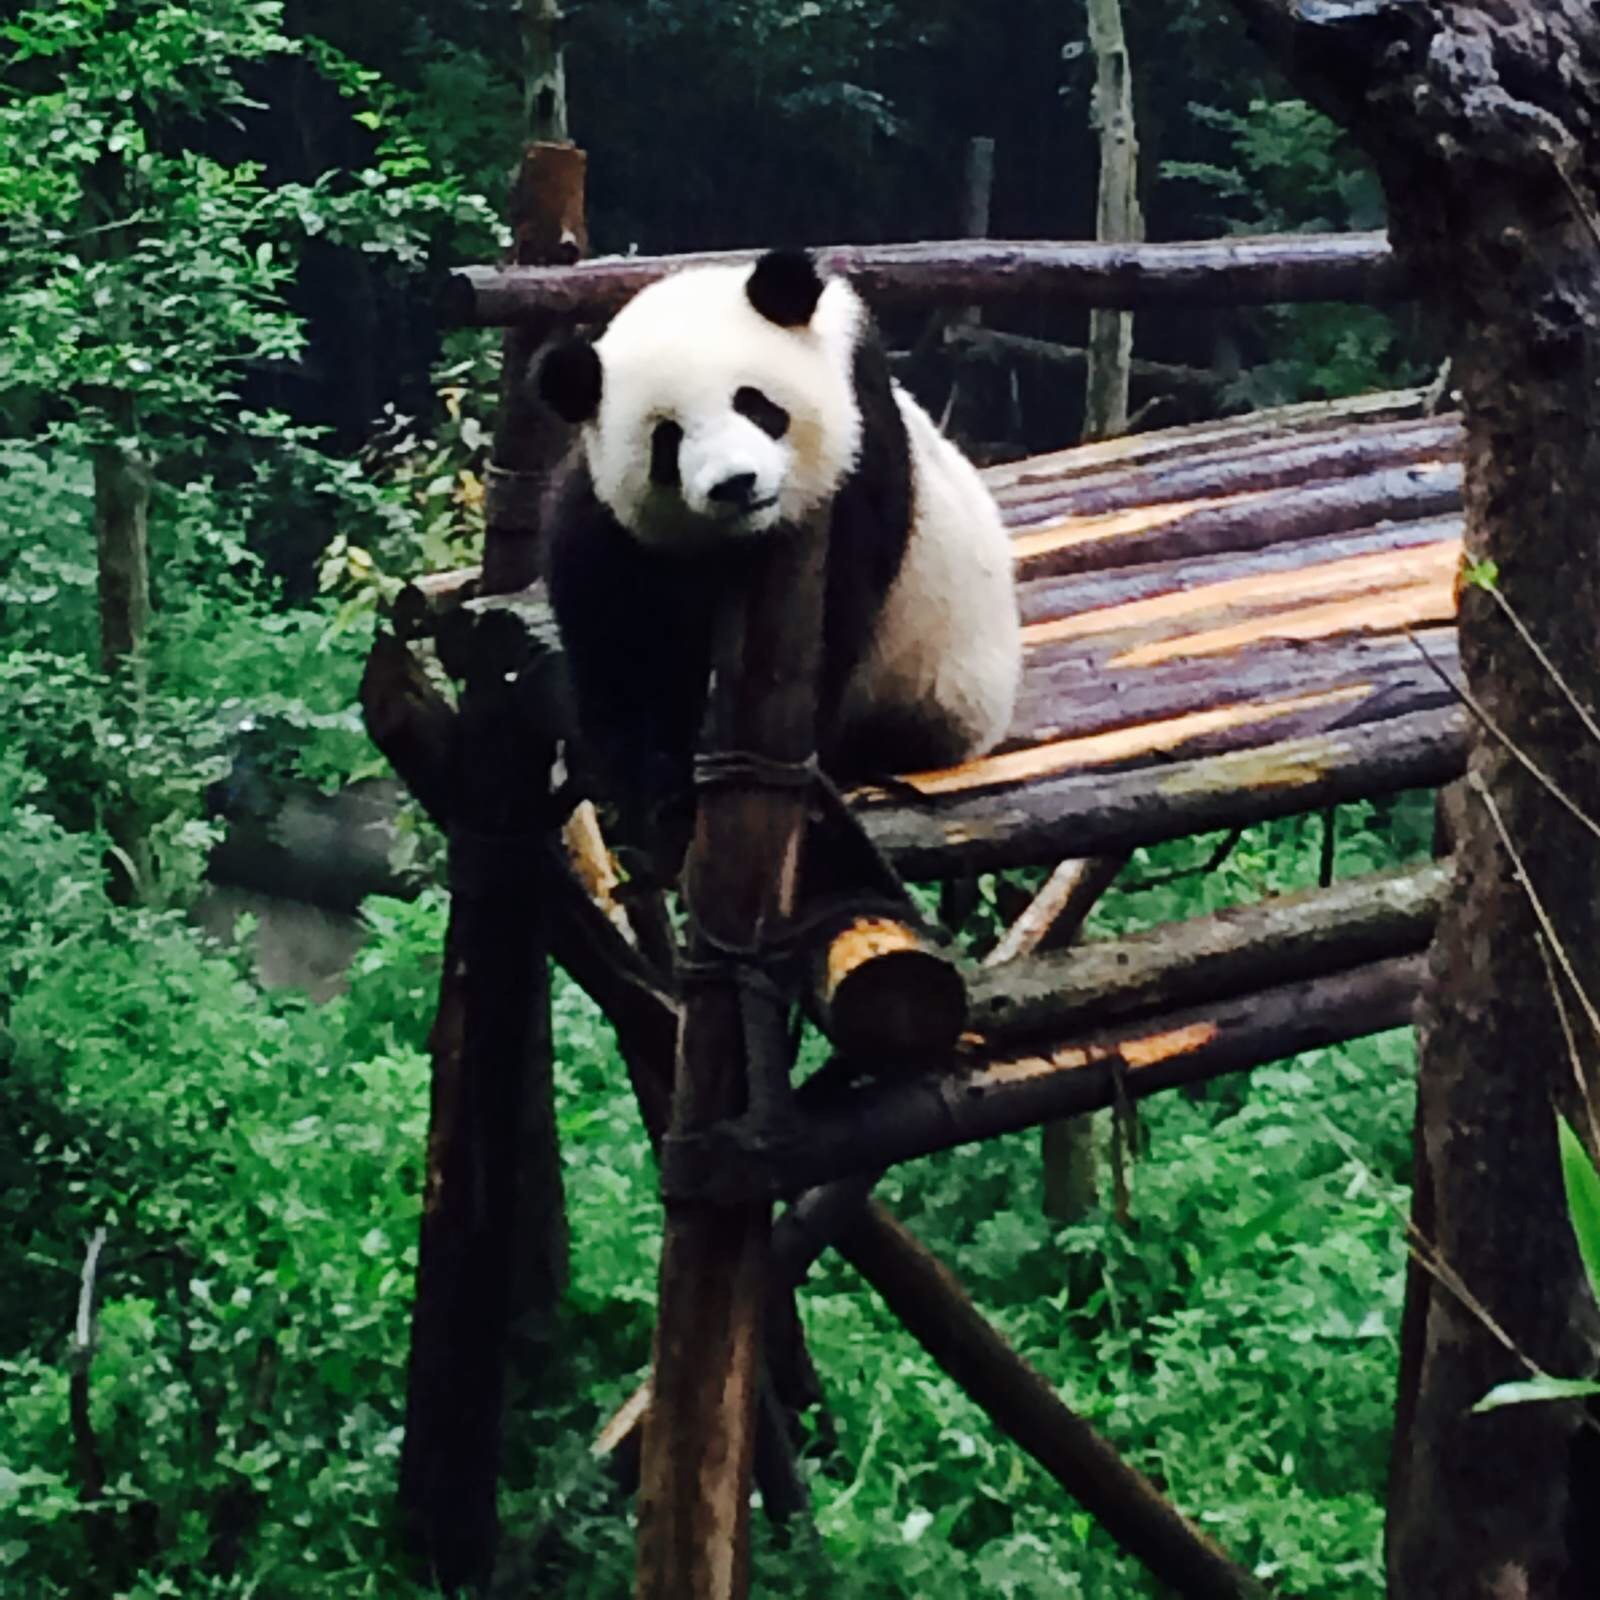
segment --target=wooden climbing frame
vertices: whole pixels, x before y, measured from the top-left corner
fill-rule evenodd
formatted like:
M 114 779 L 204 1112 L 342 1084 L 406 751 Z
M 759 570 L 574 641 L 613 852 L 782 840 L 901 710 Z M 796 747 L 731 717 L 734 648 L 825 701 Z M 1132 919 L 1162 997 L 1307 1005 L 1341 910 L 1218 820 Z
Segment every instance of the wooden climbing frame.
M 763 959 L 793 931 L 823 804 L 794 774 L 811 754 L 822 528 L 781 546 L 722 620 L 711 724 L 712 750 L 738 754 L 703 791 L 686 881 L 693 934 L 686 962 L 666 962 L 661 922 L 619 902 L 590 815 L 568 827 L 551 803 L 553 761 L 570 728 L 558 646 L 535 574 L 538 487 L 565 439 L 517 381 L 540 339 L 610 308 L 675 260 L 569 263 L 581 231 L 581 154 L 532 146 L 516 192 L 543 217 L 518 216 L 519 263 L 458 274 L 448 300 L 458 320 L 507 327 L 505 401 L 496 431 L 484 567 L 420 578 L 402 593 L 369 662 L 362 699 L 372 736 L 450 839 L 454 898 L 441 1008 L 401 1496 L 414 1546 L 445 1584 L 483 1582 L 493 1566 L 501 1370 L 527 1251 L 556 1273 L 538 1164 L 554 1164 L 544 959 L 554 957 L 608 1014 L 662 1168 L 666 1219 L 654 1377 L 604 1431 L 602 1448 L 640 1493 L 639 1597 L 688 1600 L 744 1594 L 750 1481 L 777 1517 L 805 1508 L 787 1418 L 815 1392 L 792 1296 L 820 1251 L 838 1247 L 952 1377 L 1132 1554 L 1181 1594 L 1256 1594 L 1255 1582 L 1063 1402 L 974 1308 L 951 1273 L 870 1195 L 876 1177 L 896 1162 L 1232 1072 L 1408 1021 L 1447 867 L 1377 875 L 1087 948 L 1055 951 L 1134 847 L 1451 780 L 1464 761 L 1465 725 L 1452 693 L 1454 590 L 1461 540 L 1459 423 L 1410 392 L 1294 407 L 1083 447 L 987 470 L 1014 537 L 1025 629 L 1025 680 L 1010 738 L 983 760 L 858 791 L 849 804 L 879 862 L 918 882 L 1019 865 L 1059 868 L 991 966 L 963 973 L 908 918 L 845 918 L 806 950 L 799 986 L 847 1065 L 790 1090 L 786 990 Z M 952 244 L 822 251 L 871 297 L 903 305 L 1040 300 L 1106 306 L 1394 296 L 1404 288 L 1381 238 L 1293 238 L 1169 246 Z M 461 688 L 453 706 L 421 664 L 428 649 Z

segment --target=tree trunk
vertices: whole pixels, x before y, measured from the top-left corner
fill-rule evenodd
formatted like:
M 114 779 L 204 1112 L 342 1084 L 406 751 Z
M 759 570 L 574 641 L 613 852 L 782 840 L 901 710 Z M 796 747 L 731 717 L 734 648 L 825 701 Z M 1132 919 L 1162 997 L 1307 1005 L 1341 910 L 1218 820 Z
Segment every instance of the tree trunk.
M 1600 187 L 1600 11 L 1588 0 L 1513 6 L 1470 0 L 1301 8 L 1283 0 L 1235 0 L 1260 33 L 1373 154 L 1386 185 L 1397 251 L 1445 315 L 1466 414 L 1466 549 L 1497 569 L 1500 596 L 1470 586 L 1461 599 L 1461 661 L 1470 689 L 1508 739 L 1582 806 L 1600 810 L 1600 747 L 1514 625 L 1520 619 L 1584 705 L 1600 702 L 1595 636 L 1600 612 Z M 1595 1037 L 1580 1031 L 1581 1069 L 1570 1059 L 1531 901 L 1510 856 L 1515 849 L 1587 996 L 1600 996 L 1600 843 L 1494 736 L 1475 731 L 1457 851 L 1458 877 L 1441 916 L 1423 1003 L 1414 1222 L 1470 1300 L 1415 1267 L 1408 1283 L 1387 1538 L 1390 1594 L 1407 1597 L 1533 1596 L 1570 1600 L 1600 1591 L 1600 1438 L 1577 1403 L 1522 1405 L 1475 1417 L 1470 1408 L 1495 1382 L 1527 1375 L 1522 1357 L 1563 1376 L 1592 1373 L 1600 1355 L 1600 1325 L 1565 1215 L 1552 1104 L 1586 1128 L 1579 1077 L 1592 1077 Z
M 147 523 L 151 489 L 151 469 L 140 442 L 137 398 L 121 390 L 109 389 L 98 396 L 102 410 L 101 435 L 91 451 L 97 560 L 100 664 L 106 678 L 110 716 L 124 738 L 123 752 L 134 749 L 142 716 L 146 674 L 144 648 L 151 614 Z M 153 887 L 153 865 L 147 837 L 147 819 L 127 783 L 112 784 L 103 820 L 111 842 L 110 887 L 115 898 L 129 903 L 149 898 Z M 98 165 L 86 196 L 85 216 L 93 226 L 90 246 L 111 263 L 122 263 L 129 253 L 127 184 L 120 158 L 107 157 Z M 128 312 L 119 280 L 114 274 L 106 318 L 115 337 L 128 337 Z
M 1096 237 L 1099 242 L 1137 241 L 1143 238 L 1143 221 L 1137 197 L 1138 147 L 1133 111 L 1130 65 L 1119 0 L 1088 0 L 1087 12 L 1090 41 L 1097 69 L 1092 118 L 1098 131 L 1100 156 Z M 1133 327 L 1131 310 L 1091 310 L 1083 435 L 1085 441 L 1113 437 L 1127 430 Z
M 521 0 L 524 73 L 524 117 L 526 138 L 532 142 L 558 142 L 568 139 L 567 103 L 563 48 L 561 38 L 562 17 L 560 0 Z

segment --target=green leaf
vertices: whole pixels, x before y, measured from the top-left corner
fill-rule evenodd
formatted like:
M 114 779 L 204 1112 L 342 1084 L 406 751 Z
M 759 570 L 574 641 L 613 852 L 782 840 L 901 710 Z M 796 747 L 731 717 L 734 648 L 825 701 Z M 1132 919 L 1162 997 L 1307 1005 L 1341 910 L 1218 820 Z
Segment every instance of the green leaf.
M 1563 1177 L 1572 1227 L 1593 1293 L 1600 1301 L 1600 1175 L 1581 1140 L 1565 1118 L 1559 1120 L 1559 1142 Z
M 1461 574 L 1462 583 L 1492 591 L 1498 587 L 1499 576 L 1497 563 L 1491 559 L 1485 559 L 1466 562 Z
M 1472 1409 L 1474 1414 L 1487 1412 L 1511 1405 L 1532 1402 L 1589 1398 L 1600 1394 L 1600 1381 L 1581 1379 L 1566 1379 L 1549 1376 L 1538 1376 L 1527 1380 L 1509 1382 L 1498 1385 L 1486 1394 Z

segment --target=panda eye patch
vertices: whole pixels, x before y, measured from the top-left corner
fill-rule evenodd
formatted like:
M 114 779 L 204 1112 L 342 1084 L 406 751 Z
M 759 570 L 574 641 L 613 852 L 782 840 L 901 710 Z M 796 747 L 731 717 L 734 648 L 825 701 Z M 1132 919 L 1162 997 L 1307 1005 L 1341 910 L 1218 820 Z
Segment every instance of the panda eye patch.
M 774 439 L 782 438 L 789 428 L 790 417 L 787 411 L 756 388 L 746 385 L 736 391 L 733 400 L 734 409 Z
M 684 437 L 682 426 L 670 420 L 661 420 L 655 426 L 651 434 L 649 478 L 652 483 L 660 487 L 676 487 L 680 484 L 679 451 Z

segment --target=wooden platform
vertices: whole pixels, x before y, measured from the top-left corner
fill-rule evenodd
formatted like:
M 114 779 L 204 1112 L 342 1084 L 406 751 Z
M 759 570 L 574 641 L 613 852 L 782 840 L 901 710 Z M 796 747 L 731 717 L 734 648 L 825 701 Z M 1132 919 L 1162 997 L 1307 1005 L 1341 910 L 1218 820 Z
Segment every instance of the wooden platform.
M 1454 587 L 1461 549 L 1459 418 L 1424 416 L 1420 391 L 1278 410 L 1080 448 L 987 471 L 1018 549 L 1026 655 L 1024 684 L 1010 738 L 988 758 L 856 796 L 870 830 L 910 876 L 939 876 L 961 867 L 1042 864 L 1450 779 L 1461 768 L 1465 721 L 1417 645 L 1454 673 Z

